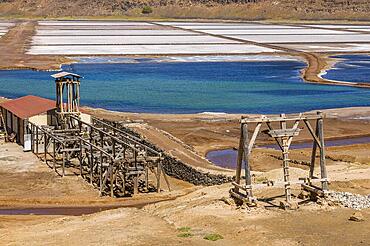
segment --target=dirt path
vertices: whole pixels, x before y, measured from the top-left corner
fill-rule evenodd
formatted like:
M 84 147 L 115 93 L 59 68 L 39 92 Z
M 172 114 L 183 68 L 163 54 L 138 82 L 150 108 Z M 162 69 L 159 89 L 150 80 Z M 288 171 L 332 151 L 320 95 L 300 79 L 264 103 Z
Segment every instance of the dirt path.
M 8 31 L 5 35 L 0 38 L 0 69 L 36 69 L 41 70 L 56 69 L 60 69 L 60 65 L 70 60 L 62 57 L 30 55 L 26 54 L 26 52 L 35 33 L 36 21 L 17 21 L 16 25 Z

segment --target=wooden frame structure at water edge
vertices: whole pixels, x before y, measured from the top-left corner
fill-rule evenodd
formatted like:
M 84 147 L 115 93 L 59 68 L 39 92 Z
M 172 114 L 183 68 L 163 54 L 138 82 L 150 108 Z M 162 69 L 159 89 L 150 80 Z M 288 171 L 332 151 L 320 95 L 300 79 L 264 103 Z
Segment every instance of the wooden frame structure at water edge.
M 31 123 L 28 124 L 28 129 L 31 135 L 31 142 L 32 152 L 34 153 L 60 175 L 65 177 L 67 168 L 74 175 L 80 175 L 91 184 L 95 187 L 99 189 L 101 195 L 109 195 L 113 197 L 125 196 L 131 194 L 136 194 L 139 192 L 160 191 L 160 187 L 161 177 L 163 177 L 170 191 L 170 185 L 166 175 L 162 170 L 162 154 L 142 143 L 140 139 L 121 129 L 114 127 L 110 122 L 106 122 L 95 118 L 92 119 L 93 123 L 87 123 L 74 116 L 69 117 L 78 128 L 64 129 L 60 130 L 45 126 L 38 126 Z M 152 185 L 149 178 L 153 173 L 155 185 Z
M 286 200 L 284 204 L 285 207 L 291 207 L 293 203 L 291 197 L 291 184 L 300 184 L 303 189 L 311 193 L 311 197 L 316 196 L 324 196 L 328 190 L 328 182 L 325 159 L 325 149 L 324 138 L 323 121 L 324 117 L 321 111 L 316 114 L 303 114 L 286 116 L 285 114 L 275 117 L 268 117 L 264 116 L 257 118 L 252 118 L 242 117 L 240 121 L 241 125 L 241 129 L 236 174 L 236 180 L 232 183 L 233 187 L 230 191 L 230 196 L 242 203 L 246 203 L 249 205 L 255 205 L 256 199 L 253 195 L 253 187 L 262 186 L 284 186 Z M 260 132 L 264 133 L 274 139 L 282 153 L 284 182 L 268 181 L 262 184 L 252 184 L 252 180 L 250 164 L 250 156 L 256 140 Z M 289 150 L 294 136 L 298 136 L 302 129 L 298 126 L 303 123 L 306 126 L 313 140 L 312 153 L 308 177 L 302 178 L 296 181 L 291 181 L 289 175 Z M 315 162 L 317 149 L 319 149 L 320 163 L 320 178 L 314 176 Z M 254 124 L 255 128 L 249 140 L 248 126 Z M 245 181 L 242 185 L 242 169 L 243 163 L 245 170 Z M 274 124 L 279 124 L 280 129 L 274 129 Z M 267 130 L 261 131 L 263 125 L 267 125 Z M 321 187 L 315 186 L 316 181 L 321 183 Z M 310 121 L 314 121 L 316 126 L 313 128 Z M 287 128 L 289 124 L 292 128 Z

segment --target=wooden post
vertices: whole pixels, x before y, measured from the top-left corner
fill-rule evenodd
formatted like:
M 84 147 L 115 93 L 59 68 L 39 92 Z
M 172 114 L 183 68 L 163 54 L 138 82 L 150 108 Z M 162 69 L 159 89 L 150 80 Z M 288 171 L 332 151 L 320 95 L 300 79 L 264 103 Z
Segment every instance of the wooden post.
M 133 185 L 133 189 L 134 195 L 138 194 L 138 175 L 140 175 L 136 173 L 134 176 L 133 183 L 134 181 Z
M 38 126 L 36 126 L 36 154 L 38 157 L 39 149 L 38 145 L 39 147 L 39 139 L 38 135 L 39 137 L 38 130 Z
M 157 191 L 159 194 L 160 190 L 160 183 L 161 169 L 161 165 L 159 162 L 157 165 Z
M 146 162 L 145 169 L 145 185 L 147 192 L 149 189 L 149 173 L 147 164 Z
M 249 153 L 250 155 L 249 147 L 248 128 L 248 124 L 246 123 L 244 123 L 242 128 L 243 134 L 243 144 L 244 142 L 243 150 L 245 166 L 245 179 L 246 185 L 247 197 L 253 197 L 251 185 L 252 184 L 251 177 L 251 172 L 249 160 Z
M 31 149 L 32 153 L 35 153 L 34 148 L 35 150 L 34 145 L 34 125 L 32 124 L 30 124 L 31 128 Z
M 240 138 L 239 142 L 238 155 L 236 171 L 236 177 L 235 182 L 240 185 L 241 175 L 242 165 L 243 157 L 243 153 L 244 147 L 243 149 L 244 144 L 243 131 L 243 124 L 241 124 L 240 133 Z M 234 186 L 234 192 L 238 192 L 239 190 L 240 189 L 236 186 Z
M 45 132 L 44 134 L 44 160 L 46 164 L 47 162 L 47 136 Z
M 94 183 L 93 182 L 93 163 L 94 159 L 93 152 L 93 147 L 92 145 L 93 141 L 92 132 L 93 134 L 93 130 L 91 127 L 90 134 L 90 153 L 89 160 L 90 176 L 90 184 Z
M 113 180 L 114 182 L 113 177 L 113 160 L 111 160 L 110 167 L 110 171 L 109 176 L 110 174 L 110 193 L 111 197 L 114 197 L 113 188 L 113 182 L 114 184 Z
M 83 176 L 83 172 L 82 168 L 83 160 L 83 143 L 81 138 L 80 140 L 80 147 L 79 158 L 79 162 L 80 174 L 82 178 Z M 80 124 L 80 128 L 81 130 L 81 126 Z
M 55 138 L 53 138 L 53 168 L 56 172 L 56 147 Z
M 327 173 L 325 159 L 326 159 L 325 154 L 324 135 L 323 130 L 324 132 L 323 125 L 323 119 L 322 112 L 320 111 L 316 113 L 320 116 L 321 116 L 318 120 L 318 133 L 321 147 L 320 150 L 320 163 L 321 179 L 327 179 Z M 326 180 L 322 181 L 322 187 L 323 191 L 327 191 L 328 189 L 328 182 L 329 181 Z
M 99 187 L 102 187 L 102 170 L 103 158 L 103 154 L 101 150 L 100 153 L 100 158 L 99 173 Z
M 310 166 L 309 177 L 311 180 L 314 176 L 314 172 L 316 159 L 317 146 L 317 143 L 314 138 L 313 143 L 313 144 L 311 156 L 311 161 Z M 318 120 L 316 120 L 316 125 L 315 134 L 318 138 L 319 137 L 319 133 L 318 130 L 319 126 L 318 124 Z
M 65 168 L 66 156 L 65 152 L 62 152 L 62 160 L 63 158 L 62 162 L 63 160 L 62 165 L 62 177 L 66 176 L 65 175 Z M 63 149 L 65 148 L 64 144 L 63 147 L 62 145 Z

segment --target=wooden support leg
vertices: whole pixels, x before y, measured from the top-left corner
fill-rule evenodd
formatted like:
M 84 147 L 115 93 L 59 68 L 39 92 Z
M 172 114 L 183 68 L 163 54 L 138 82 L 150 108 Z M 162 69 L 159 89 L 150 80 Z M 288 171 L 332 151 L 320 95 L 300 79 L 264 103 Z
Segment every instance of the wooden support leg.
M 66 156 L 66 152 L 63 152 L 62 155 L 63 162 L 62 163 L 62 177 L 66 176 L 65 175 L 65 168 Z
M 241 177 L 242 164 L 243 158 L 243 148 L 244 144 L 243 133 L 243 127 L 241 124 L 240 134 L 240 138 L 238 151 L 238 155 L 236 171 L 236 177 L 235 182 L 239 185 L 240 185 Z M 234 186 L 234 192 L 238 193 L 239 192 L 239 188 L 236 186 Z
M 134 191 L 134 195 L 138 194 L 138 181 L 139 177 L 138 179 L 138 174 L 135 174 L 134 177 L 134 181 L 133 179 L 134 184 L 132 185 L 134 185 L 133 189 Z
M 83 143 L 81 139 L 80 141 L 80 145 L 79 160 L 80 175 L 82 178 L 83 174 L 82 166 L 83 160 L 83 145 L 82 147 Z M 81 125 L 80 128 L 81 130 Z
M 39 149 L 39 140 L 38 127 L 36 127 L 36 154 L 38 157 Z
M 321 179 L 327 179 L 326 161 L 324 160 L 326 159 L 325 154 L 324 134 L 323 131 L 324 131 L 323 126 L 323 118 L 319 118 L 321 119 L 318 119 L 318 133 L 321 146 L 320 151 L 320 163 Z M 329 181 L 325 180 L 323 181 L 322 182 L 322 187 L 323 191 L 328 191 L 328 182 Z M 322 112 L 318 112 L 317 114 L 322 116 Z
M 32 153 L 35 153 L 34 140 L 35 136 L 34 138 L 34 125 L 33 124 L 29 126 L 31 126 L 31 149 Z
M 54 138 L 53 139 L 53 168 L 56 172 L 56 142 Z
M 309 177 L 311 180 L 314 176 L 314 172 L 316 156 L 317 149 L 317 145 L 316 141 L 313 141 L 313 145 L 312 150 L 311 159 L 310 168 Z M 318 127 L 316 124 L 316 135 L 318 135 Z
M 146 191 L 149 191 L 149 174 L 148 167 L 149 166 L 145 165 L 145 183 Z
M 113 184 L 114 186 L 113 173 L 113 160 L 110 164 L 110 173 L 109 171 L 110 179 L 110 193 L 111 197 L 114 197 L 114 189 Z
M 93 148 L 91 144 L 90 149 L 90 184 L 94 183 L 93 182 L 93 163 L 94 159 L 93 152 Z
M 44 134 L 44 160 L 46 164 L 47 162 L 47 137 L 45 132 Z
M 159 194 L 160 190 L 160 183 L 161 171 L 161 167 L 160 163 L 158 163 L 157 168 L 157 191 Z
M 243 148 L 243 153 L 245 165 L 245 180 L 247 195 L 248 198 L 252 198 L 253 196 L 251 185 L 252 183 L 251 176 L 251 172 L 249 160 L 249 153 L 250 155 L 249 146 L 248 129 L 248 125 L 245 123 L 244 123 L 242 128 L 243 134 L 243 141 L 244 145 Z

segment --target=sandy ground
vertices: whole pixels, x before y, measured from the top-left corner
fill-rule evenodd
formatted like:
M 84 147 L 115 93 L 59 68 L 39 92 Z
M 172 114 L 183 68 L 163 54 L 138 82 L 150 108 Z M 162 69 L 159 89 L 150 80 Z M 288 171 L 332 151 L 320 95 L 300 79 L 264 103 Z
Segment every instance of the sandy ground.
M 361 222 L 348 221 L 348 218 L 353 214 L 353 210 L 342 208 L 325 206 L 321 207 L 315 204 L 303 205 L 296 211 L 283 211 L 273 207 L 266 208 L 262 207 L 251 209 L 238 209 L 223 202 L 219 199 L 226 194 L 230 186 L 226 184 L 221 186 L 203 188 L 190 194 L 172 201 L 159 203 L 147 206 L 142 209 L 126 208 L 106 211 L 94 214 L 74 217 L 63 216 L 0 216 L 0 237 L 3 245 L 53 245 L 62 243 L 66 245 L 80 245 L 83 241 L 84 245 L 247 245 L 368 245 L 370 241 L 370 236 L 367 229 L 370 225 L 370 210 L 361 211 L 365 221 Z M 213 243 L 202 238 L 212 233 L 220 235 L 224 238 Z M 270 191 L 267 195 L 279 194 L 278 191 Z
M 103 206 L 107 205 L 130 206 L 141 206 L 151 202 L 172 199 L 177 196 L 185 194 L 193 189 L 193 186 L 183 181 L 170 178 L 171 184 L 172 192 L 168 192 L 139 195 L 133 198 L 128 198 L 116 199 L 108 197 L 100 197 L 98 191 L 84 180 L 68 171 L 67 176 L 63 178 L 42 162 L 34 155 L 29 152 L 23 152 L 21 147 L 13 143 L 5 143 L 0 139 L 0 180 L 0 207 L 8 207 L 12 208 L 17 207 L 23 208 L 34 207 L 82 206 Z M 164 185 L 161 189 L 166 190 Z
M 175 191 L 156 194 L 144 194 L 134 198 L 116 199 L 99 196 L 96 190 L 77 176 L 69 175 L 62 179 L 31 153 L 24 153 L 18 145 L 3 142 L 0 149 L 0 207 L 12 208 L 53 207 L 67 206 L 72 207 L 114 205 L 142 207 L 144 203 L 167 200 L 139 208 L 128 207 L 110 210 L 88 215 L 76 216 L 48 215 L 0 215 L 0 238 L 3 245 L 53 245 L 62 243 L 68 245 L 80 245 L 82 240 L 85 245 L 277 245 L 366 245 L 370 243 L 370 237 L 367 229 L 370 225 L 370 209 L 361 211 L 366 221 L 356 222 L 348 220 L 354 210 L 338 207 L 320 206 L 315 203 L 301 204 L 298 211 L 284 211 L 276 207 L 283 198 L 283 189 L 255 189 L 255 195 L 260 199 L 259 206 L 250 210 L 228 205 L 221 198 L 227 197 L 230 184 L 208 187 L 196 187 L 174 179 L 170 181 Z M 92 110 L 100 116 L 116 120 L 130 120 L 135 123 L 131 126 L 174 155 L 197 167 L 216 172 L 234 173 L 214 166 L 196 153 L 212 148 L 233 144 L 237 139 L 239 115 L 221 116 L 232 121 L 219 122 L 219 116 L 199 115 L 165 115 L 159 116 L 137 114 L 115 113 L 99 110 Z M 331 189 L 367 195 L 370 191 L 369 144 L 328 148 L 328 171 L 331 182 Z M 369 108 L 356 109 L 330 110 L 326 112 L 330 119 L 325 121 L 327 128 L 326 135 L 332 137 L 368 134 L 368 124 Z M 280 154 L 274 150 L 264 151 L 257 149 L 252 164 L 255 175 L 255 182 L 262 180 L 282 180 L 281 162 L 272 156 Z M 294 180 L 307 174 L 307 166 L 292 165 L 290 177 Z M 304 159 L 309 156 L 309 151 L 296 150 L 291 153 L 292 159 Z M 224 238 L 214 242 L 203 239 L 213 232 Z M 294 187 L 293 194 L 298 195 L 299 189 Z M 191 131 L 191 125 L 198 130 Z M 260 139 L 262 143 L 267 139 Z M 168 130 L 172 135 L 163 130 Z M 185 127 L 174 127 L 180 125 Z

